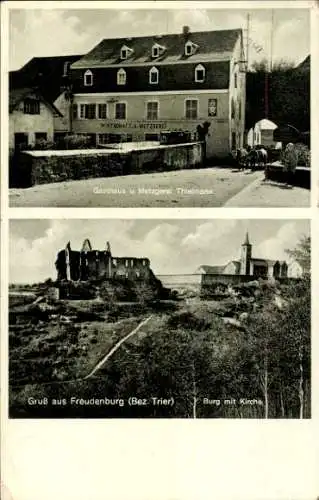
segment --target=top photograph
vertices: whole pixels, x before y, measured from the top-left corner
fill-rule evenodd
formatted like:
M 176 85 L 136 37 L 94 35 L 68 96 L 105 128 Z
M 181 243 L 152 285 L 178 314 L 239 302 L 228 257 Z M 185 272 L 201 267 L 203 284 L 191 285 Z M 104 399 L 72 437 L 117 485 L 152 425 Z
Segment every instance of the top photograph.
M 238 9 L 63 9 L 15 9 L 9 7 L 8 171 L 9 207 L 310 207 L 311 176 L 310 109 L 311 50 L 310 45 L 310 8 Z

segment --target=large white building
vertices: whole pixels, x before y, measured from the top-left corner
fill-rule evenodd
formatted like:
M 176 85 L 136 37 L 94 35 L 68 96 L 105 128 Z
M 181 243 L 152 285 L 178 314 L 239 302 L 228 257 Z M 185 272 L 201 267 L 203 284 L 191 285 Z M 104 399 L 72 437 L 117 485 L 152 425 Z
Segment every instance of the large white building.
M 93 49 L 70 66 L 73 93 L 72 126 L 74 133 L 83 134 L 90 134 L 97 143 L 107 143 L 129 141 L 159 140 L 160 131 L 181 130 L 190 132 L 192 139 L 198 138 L 197 127 L 207 122 L 210 124 L 207 139 L 207 157 L 219 157 L 228 155 L 231 151 L 243 145 L 245 109 L 245 80 L 246 80 L 242 29 L 199 32 L 193 32 L 185 26 L 180 34 L 111 39 L 104 39 Z

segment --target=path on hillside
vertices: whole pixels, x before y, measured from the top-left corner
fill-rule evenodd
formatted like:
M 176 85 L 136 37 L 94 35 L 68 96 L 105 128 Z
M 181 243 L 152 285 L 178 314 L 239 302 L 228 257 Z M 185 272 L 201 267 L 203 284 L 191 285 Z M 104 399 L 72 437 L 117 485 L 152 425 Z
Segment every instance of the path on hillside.
M 229 167 L 215 168 L 190 169 L 168 172 L 90 179 L 38 185 L 30 188 L 9 190 L 9 203 L 11 207 L 151 207 L 221 207 L 231 198 L 257 179 L 261 180 L 264 176 L 263 172 L 239 171 Z
M 149 322 L 149 320 L 154 316 L 152 315 L 151 315 L 145 319 L 134 329 L 128 334 L 116 343 L 111 349 L 93 369 L 83 380 L 86 380 L 92 377 L 106 362 L 118 349 L 126 340 L 137 333 L 143 326 Z

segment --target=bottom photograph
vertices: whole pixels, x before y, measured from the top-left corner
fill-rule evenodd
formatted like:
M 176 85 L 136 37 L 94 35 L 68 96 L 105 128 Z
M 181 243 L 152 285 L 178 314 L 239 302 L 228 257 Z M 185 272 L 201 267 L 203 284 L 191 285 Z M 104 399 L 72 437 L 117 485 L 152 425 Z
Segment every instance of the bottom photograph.
M 305 419 L 311 417 L 311 309 L 310 220 L 254 219 L 168 219 L 14 219 L 10 221 L 9 284 L 9 418 L 142 418 Z

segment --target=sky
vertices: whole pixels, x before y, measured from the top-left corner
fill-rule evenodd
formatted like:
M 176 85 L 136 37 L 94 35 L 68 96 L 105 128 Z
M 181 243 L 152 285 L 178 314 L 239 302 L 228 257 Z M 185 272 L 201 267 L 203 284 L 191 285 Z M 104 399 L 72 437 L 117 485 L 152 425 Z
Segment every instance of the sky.
M 248 231 L 254 257 L 276 259 L 287 259 L 286 249 L 293 249 L 302 236 L 310 234 L 309 220 L 227 219 L 191 220 L 183 219 L 158 220 L 142 219 L 71 219 L 11 219 L 10 224 L 9 251 L 10 258 L 9 277 L 10 283 L 37 283 L 49 278 L 56 279 L 55 262 L 58 251 L 64 248 L 70 240 L 72 250 L 80 250 L 85 238 L 89 238 L 93 249 L 104 250 L 109 240 L 113 256 L 146 257 L 150 259 L 152 269 L 157 275 L 166 274 L 193 274 L 200 265 L 221 265 L 238 258 L 241 246 Z
M 121 2 L 120 6 L 117 10 L 111 9 L 33 9 L 11 9 L 9 15 L 9 70 L 18 69 L 34 56 L 81 55 L 87 53 L 104 38 L 109 38 L 172 33 L 181 33 L 183 25 L 189 26 L 191 31 L 200 31 L 220 29 L 245 28 L 248 10 L 232 9 L 195 9 L 189 10 L 175 9 L 138 9 L 130 10 Z M 308 9 L 274 8 L 273 13 L 273 61 L 283 60 L 300 64 L 310 52 L 310 18 Z M 271 41 L 271 9 L 255 9 L 250 11 L 250 63 L 269 57 Z M 149 7 L 150 2 L 144 3 Z

